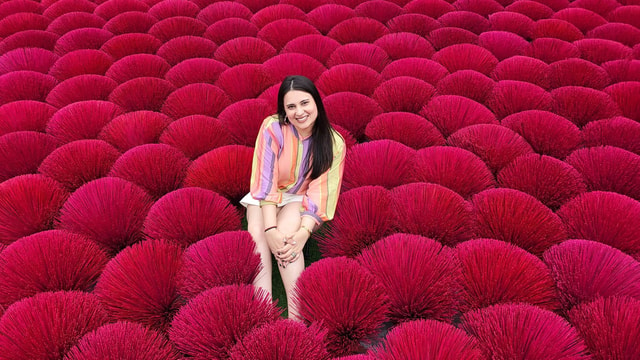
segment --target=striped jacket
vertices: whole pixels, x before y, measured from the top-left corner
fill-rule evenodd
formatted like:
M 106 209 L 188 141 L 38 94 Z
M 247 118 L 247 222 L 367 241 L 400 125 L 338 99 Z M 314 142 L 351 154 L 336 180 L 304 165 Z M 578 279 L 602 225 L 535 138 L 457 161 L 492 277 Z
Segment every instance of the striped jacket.
M 293 125 L 289 124 L 280 125 L 277 115 L 273 115 L 265 119 L 261 126 L 256 142 L 252 166 L 251 185 L 251 196 L 262 204 L 279 204 L 282 200 L 282 193 L 297 194 L 303 195 L 302 210 L 302 216 L 311 216 L 318 224 L 332 219 L 334 215 L 340 190 L 344 168 L 345 150 L 345 141 L 337 132 L 333 130 L 333 162 L 330 168 L 319 177 L 311 181 L 308 177 L 304 177 L 310 164 L 304 161 L 310 148 L 310 137 L 301 139 Z

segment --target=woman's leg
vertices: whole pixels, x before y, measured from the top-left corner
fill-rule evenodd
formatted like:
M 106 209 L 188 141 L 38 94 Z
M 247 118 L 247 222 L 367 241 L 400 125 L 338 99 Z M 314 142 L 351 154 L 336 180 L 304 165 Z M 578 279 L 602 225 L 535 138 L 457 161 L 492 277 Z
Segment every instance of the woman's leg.
M 279 269 L 287 297 L 288 307 L 288 315 L 290 319 L 296 319 L 298 316 L 297 308 L 293 302 L 295 284 L 298 278 L 304 269 L 304 257 L 301 253 L 293 263 L 287 263 L 285 268 L 281 267 Z M 277 217 L 277 225 L 279 230 L 286 235 L 291 234 L 299 230 L 301 222 L 300 208 L 301 202 L 293 202 L 282 207 Z
M 262 210 L 259 206 L 252 205 L 248 205 L 246 215 L 247 216 L 248 230 L 256 244 L 256 248 L 261 258 L 262 268 L 255 280 L 253 285 L 261 288 L 268 292 L 271 297 L 272 293 L 272 266 L 271 251 L 267 243 L 264 231 L 264 224 Z

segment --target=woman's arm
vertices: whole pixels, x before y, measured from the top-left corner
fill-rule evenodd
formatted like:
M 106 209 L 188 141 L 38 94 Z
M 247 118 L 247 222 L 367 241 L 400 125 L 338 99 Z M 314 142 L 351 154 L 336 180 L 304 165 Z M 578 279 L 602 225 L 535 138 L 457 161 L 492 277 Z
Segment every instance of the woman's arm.
M 279 124 L 278 119 L 274 117 L 268 117 L 263 122 L 257 136 L 254 152 L 252 165 L 251 184 L 251 194 L 254 199 L 260 200 L 261 211 L 263 218 L 264 230 L 270 229 L 265 232 L 265 237 L 270 250 L 275 254 L 284 244 L 284 235 L 276 228 L 277 222 L 276 218 L 277 214 L 276 205 L 282 201 L 282 195 L 278 190 L 278 167 L 277 161 L 278 155 L 282 141 L 282 133 Z
M 285 236 L 277 227 L 277 212 L 276 205 L 263 205 L 261 209 L 264 221 L 265 231 L 265 237 L 270 250 L 275 256 L 286 244 L 285 240 Z
M 277 118 L 269 117 L 262 124 L 256 140 L 252 164 L 251 182 L 250 191 L 253 198 L 259 200 L 262 206 L 279 204 L 282 200 L 282 195 L 278 190 L 278 180 L 279 176 L 277 163 L 281 145 L 283 141 L 283 135 Z

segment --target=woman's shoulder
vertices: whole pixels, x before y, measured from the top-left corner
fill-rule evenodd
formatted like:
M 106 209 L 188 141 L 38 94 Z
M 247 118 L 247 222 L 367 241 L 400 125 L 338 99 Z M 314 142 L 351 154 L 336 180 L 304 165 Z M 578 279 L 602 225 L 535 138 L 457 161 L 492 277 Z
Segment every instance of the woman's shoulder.
M 283 132 L 283 124 L 281 124 L 279 118 L 277 114 L 276 114 L 268 116 L 264 119 L 262 124 L 261 127 L 262 129 L 267 130 L 275 134 L 281 135 Z
M 332 128 L 333 141 L 333 145 L 334 151 L 343 151 L 345 147 L 345 141 L 341 134 L 339 132 Z
M 263 120 L 263 122 L 262 126 L 265 128 L 272 126 L 276 123 L 279 124 L 279 118 L 277 114 L 274 114 L 267 117 Z
M 275 140 L 279 144 L 284 144 L 284 139 L 287 135 L 286 127 L 281 124 L 279 118 L 277 114 L 266 117 L 264 120 L 259 131 L 265 135 L 263 136 L 268 136 Z

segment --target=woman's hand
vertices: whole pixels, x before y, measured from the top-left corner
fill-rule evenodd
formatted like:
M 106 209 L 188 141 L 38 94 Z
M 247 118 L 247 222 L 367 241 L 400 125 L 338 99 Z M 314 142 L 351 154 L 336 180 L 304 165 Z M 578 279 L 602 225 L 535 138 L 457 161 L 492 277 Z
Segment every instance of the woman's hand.
M 269 248 L 276 258 L 277 263 L 278 261 L 278 266 L 285 267 L 285 262 L 278 258 L 278 254 L 283 251 L 283 249 L 287 246 L 287 242 L 284 234 L 277 229 L 273 229 L 265 233 L 266 240 Z
M 276 228 L 270 230 L 265 233 L 266 240 L 270 250 L 275 256 L 286 244 L 285 235 Z
M 310 236 L 308 231 L 301 228 L 296 232 L 286 236 L 287 244 L 276 253 L 276 258 L 281 261 L 285 263 L 292 263 L 298 259 L 301 255 L 305 244 Z

